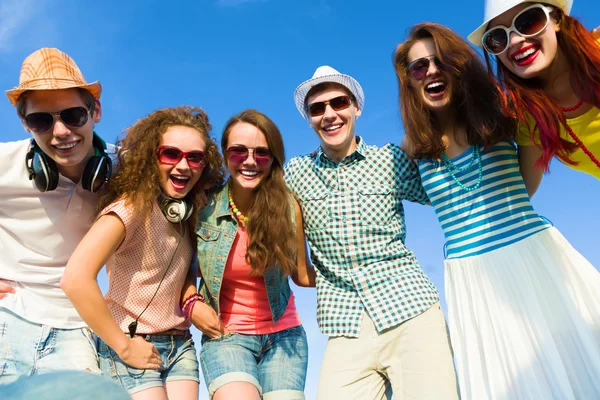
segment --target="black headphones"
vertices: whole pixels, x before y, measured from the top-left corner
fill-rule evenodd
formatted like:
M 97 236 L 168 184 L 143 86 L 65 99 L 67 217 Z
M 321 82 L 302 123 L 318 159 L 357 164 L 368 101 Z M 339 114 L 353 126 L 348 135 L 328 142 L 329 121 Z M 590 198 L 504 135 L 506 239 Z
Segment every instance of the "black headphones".
M 189 203 L 184 199 L 177 199 L 166 196 L 162 193 L 160 193 L 157 200 L 161 210 L 163 214 L 169 222 L 174 223 L 179 223 L 185 221 L 192 215 L 193 211 L 193 205 Z
M 59 179 L 59 172 L 55 161 L 41 150 L 35 140 L 31 139 L 30 147 L 27 153 L 25 162 L 27 170 L 29 174 L 29 179 L 34 181 L 36 188 L 41 192 L 51 191 L 56 189 Z M 86 165 L 81 178 L 82 187 L 86 190 L 95 193 L 110 179 L 112 172 L 112 161 L 106 153 L 106 143 L 98 136 L 94 132 L 93 139 L 93 144 L 97 153 L 90 158 Z

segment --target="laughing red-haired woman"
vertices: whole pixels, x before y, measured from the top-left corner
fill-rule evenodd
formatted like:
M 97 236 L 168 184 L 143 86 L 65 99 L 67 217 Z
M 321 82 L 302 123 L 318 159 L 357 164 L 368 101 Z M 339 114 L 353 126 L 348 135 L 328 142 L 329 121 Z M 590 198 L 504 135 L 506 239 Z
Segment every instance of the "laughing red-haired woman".
M 450 334 L 454 352 L 462 399 L 549 400 L 600 398 L 600 274 L 562 235 L 533 209 L 519 168 L 516 147 L 512 141 L 517 121 L 502 114 L 500 93 L 475 51 L 455 33 L 443 26 L 429 23 L 413 26 L 407 41 L 399 45 L 393 58 L 399 85 L 406 146 L 417 160 L 423 186 L 435 210 L 446 239 L 445 282 Z
M 544 171 L 548 171 L 551 158 L 556 157 L 568 166 L 600 179 L 600 31 L 590 32 L 576 19 L 568 15 L 574 0 L 549 0 L 542 2 L 495 0 L 486 0 L 484 23 L 468 37 L 471 42 L 485 49 L 485 57 L 491 75 L 490 55 L 495 56 L 497 65 L 497 77 L 502 90 L 503 106 L 506 112 L 520 120 L 517 138 L 521 170 L 531 196 L 537 190 Z

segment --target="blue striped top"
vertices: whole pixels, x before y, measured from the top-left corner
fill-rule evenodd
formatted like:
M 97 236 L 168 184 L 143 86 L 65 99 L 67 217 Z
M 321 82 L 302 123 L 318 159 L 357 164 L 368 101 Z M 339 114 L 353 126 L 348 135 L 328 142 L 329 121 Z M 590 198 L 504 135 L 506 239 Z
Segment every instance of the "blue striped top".
M 468 257 L 488 252 L 514 243 L 551 226 L 534 211 L 520 172 L 515 145 L 507 142 L 501 142 L 487 152 L 480 148 L 481 162 L 483 168 L 481 184 L 477 189 L 469 192 L 461 188 L 450 174 L 444 162 L 431 160 L 419 160 L 419 170 L 423 185 L 434 208 L 446 238 L 447 259 Z M 466 187 L 473 187 L 477 182 L 479 174 L 479 163 L 473 160 L 473 146 L 451 161 L 458 169 L 453 171 L 456 178 Z

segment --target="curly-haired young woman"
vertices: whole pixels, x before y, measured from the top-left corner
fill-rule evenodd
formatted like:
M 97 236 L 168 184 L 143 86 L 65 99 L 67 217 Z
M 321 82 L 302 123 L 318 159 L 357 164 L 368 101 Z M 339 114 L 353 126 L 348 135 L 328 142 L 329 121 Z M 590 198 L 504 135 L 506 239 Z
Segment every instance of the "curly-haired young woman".
M 83 319 L 99 335 L 98 351 L 101 369 L 125 387 L 133 399 L 198 399 L 199 368 L 195 348 L 189 330 L 193 305 L 189 299 L 182 305 L 181 294 L 191 289 L 195 292 L 196 271 L 192 268 L 195 245 L 194 227 L 204 185 L 221 184 L 224 174 L 222 160 L 216 144 L 209 135 L 211 127 L 203 110 L 189 106 L 157 110 L 133 125 L 120 143 L 118 175 L 112 179 L 107 191 L 101 198 L 97 220 L 72 255 L 60 284 Z M 109 289 L 104 299 L 97 283 L 97 275 L 106 263 Z M 209 307 L 199 302 L 197 307 Z

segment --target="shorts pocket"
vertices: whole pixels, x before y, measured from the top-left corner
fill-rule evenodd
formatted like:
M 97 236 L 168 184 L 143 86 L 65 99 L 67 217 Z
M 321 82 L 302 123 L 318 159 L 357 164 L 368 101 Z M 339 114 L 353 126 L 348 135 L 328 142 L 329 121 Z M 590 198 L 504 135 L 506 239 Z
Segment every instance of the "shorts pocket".
M 236 333 L 234 332 L 230 332 L 228 333 L 215 338 L 211 338 L 206 335 L 203 334 L 201 340 L 201 344 L 203 345 L 208 342 L 213 343 L 222 342 L 227 340 L 233 337 Z

